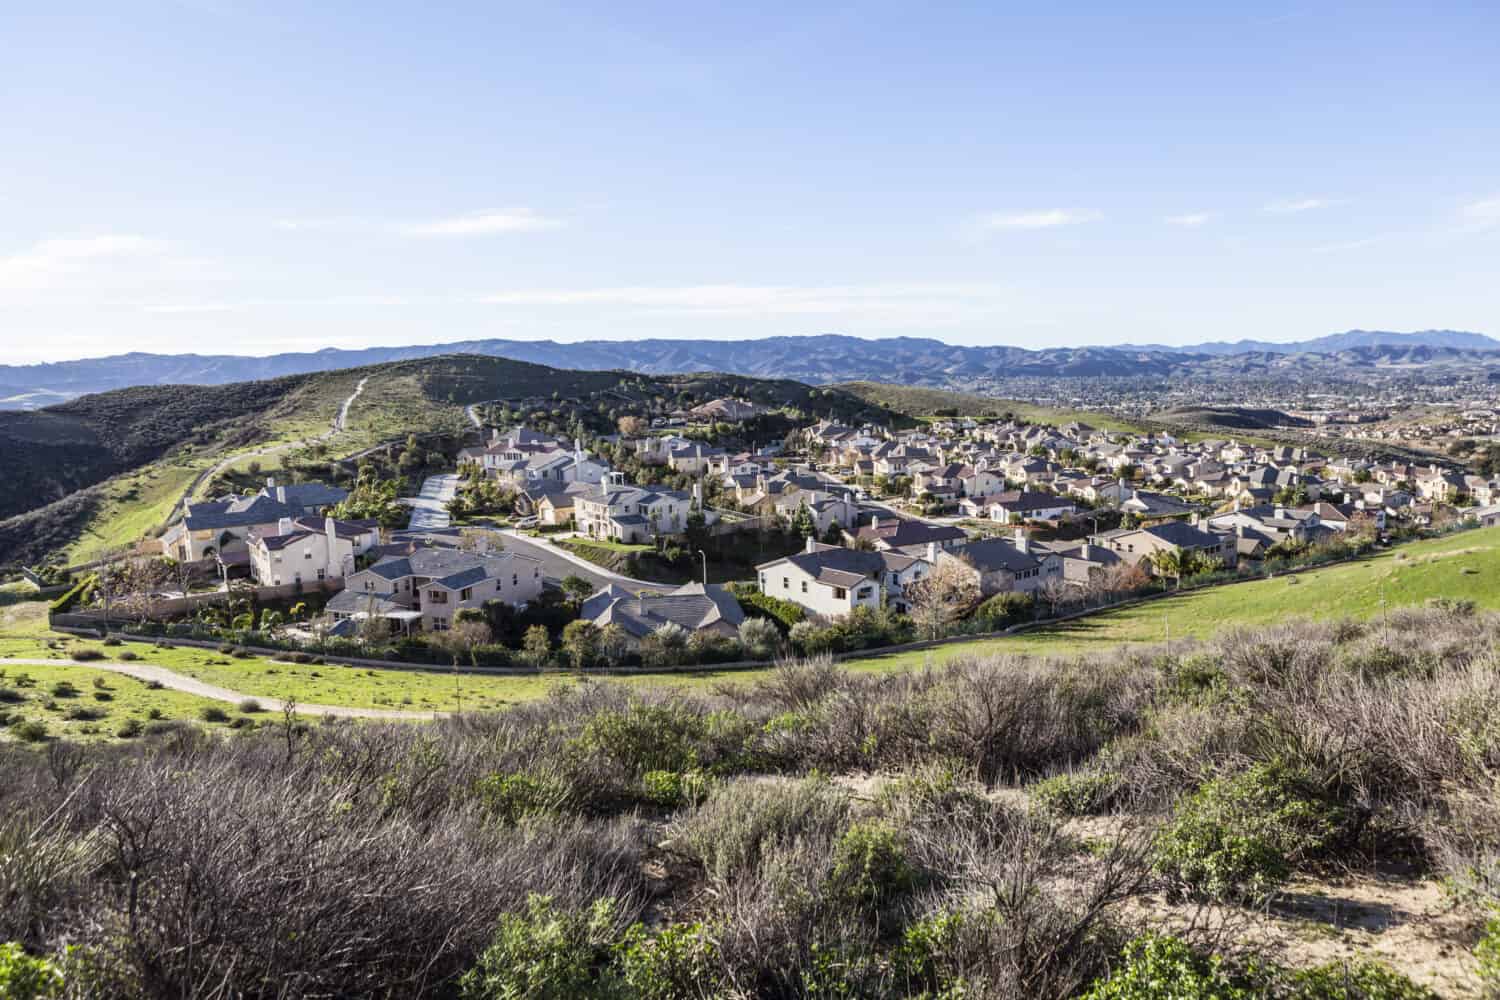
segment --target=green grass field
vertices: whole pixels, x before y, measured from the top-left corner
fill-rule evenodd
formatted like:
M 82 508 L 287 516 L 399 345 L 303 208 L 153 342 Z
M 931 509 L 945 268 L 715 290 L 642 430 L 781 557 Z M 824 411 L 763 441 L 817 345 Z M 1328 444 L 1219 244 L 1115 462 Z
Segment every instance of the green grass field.
M 848 660 L 846 670 L 885 672 L 941 664 L 956 657 L 988 653 L 1073 654 L 1129 643 L 1152 643 L 1171 638 L 1207 637 L 1227 627 L 1268 625 L 1293 619 L 1373 618 L 1386 609 L 1418 605 L 1433 597 L 1469 600 L 1484 609 L 1500 609 L 1500 530 L 1477 530 L 1408 545 L 1359 561 L 1288 576 L 1195 591 L 1013 636 Z M 449 672 L 358 668 L 335 665 L 298 665 L 266 658 L 235 659 L 213 650 L 128 644 L 140 660 L 252 696 L 296 699 L 301 703 L 451 712 L 461 697 L 464 710 L 492 710 L 545 696 L 556 686 L 579 683 L 578 677 L 564 674 L 514 677 L 465 675 L 457 679 Z M 29 602 L 0 609 L 0 657 L 64 659 L 79 648 L 101 648 L 111 656 L 120 650 L 47 632 L 44 602 Z M 169 718 L 195 718 L 205 701 L 185 695 L 151 690 L 128 678 L 109 675 L 108 683 L 121 691 L 110 719 L 158 706 Z M 624 682 L 643 685 L 702 685 L 719 681 L 751 682 L 768 674 L 767 670 L 727 672 L 634 674 Z M 41 668 L 9 668 L 89 686 L 102 671 L 59 663 Z M 107 735 L 118 723 L 96 725 Z
M 980 652 L 1073 653 L 1128 643 L 1160 642 L 1168 638 L 1205 637 L 1231 626 L 1265 626 L 1292 619 L 1371 618 L 1388 609 L 1421 604 L 1434 597 L 1470 600 L 1483 609 L 1500 609 L 1500 530 L 1481 529 L 1403 546 L 1360 561 L 1322 568 L 1296 575 L 1211 588 L 1094 615 L 1076 621 L 1008 637 L 848 661 L 850 669 L 883 670 L 907 669 Z

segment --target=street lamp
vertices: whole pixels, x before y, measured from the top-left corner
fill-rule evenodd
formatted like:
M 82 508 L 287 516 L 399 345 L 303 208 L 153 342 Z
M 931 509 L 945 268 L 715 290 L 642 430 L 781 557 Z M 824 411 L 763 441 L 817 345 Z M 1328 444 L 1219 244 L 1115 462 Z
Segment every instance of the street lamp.
M 708 582 L 707 577 L 708 573 L 706 552 L 699 548 L 698 553 L 702 559 L 703 567 L 703 584 L 706 589 Z

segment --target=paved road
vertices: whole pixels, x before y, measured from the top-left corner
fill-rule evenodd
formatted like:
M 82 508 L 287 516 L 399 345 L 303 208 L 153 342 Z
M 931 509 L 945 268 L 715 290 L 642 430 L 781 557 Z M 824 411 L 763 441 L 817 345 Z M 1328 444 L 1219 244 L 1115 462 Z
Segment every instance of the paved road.
M 430 476 L 425 480 L 417 497 L 401 498 L 401 502 L 411 508 L 411 514 L 407 530 L 418 531 L 446 528 L 450 526 L 451 520 L 445 504 L 455 496 L 459 479 L 456 474 Z
M 71 665 L 106 670 L 145 681 L 159 683 L 163 687 L 218 701 L 236 704 L 252 698 L 267 712 L 281 712 L 285 706 L 281 700 L 257 695 L 251 695 L 214 685 L 180 674 L 161 666 L 134 661 L 129 663 L 38 659 L 0 659 L 0 665 L 39 666 Z M 447 713 L 422 712 L 299 703 L 295 705 L 295 712 L 306 715 L 399 720 L 428 719 Z
M 555 583 L 570 575 L 576 575 L 590 581 L 599 590 L 611 583 L 633 592 L 644 590 L 661 590 L 672 588 L 674 584 L 636 580 L 610 571 L 550 545 L 510 531 L 503 531 L 506 548 L 512 551 L 539 559 L 542 563 L 544 576 L 550 582 Z

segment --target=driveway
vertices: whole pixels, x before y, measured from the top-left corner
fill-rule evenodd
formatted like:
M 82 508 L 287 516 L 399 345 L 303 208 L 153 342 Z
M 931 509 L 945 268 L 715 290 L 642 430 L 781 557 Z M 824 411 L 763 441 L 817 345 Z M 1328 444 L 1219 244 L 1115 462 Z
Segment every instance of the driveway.
M 418 496 L 401 498 L 401 502 L 412 510 L 407 530 L 430 530 L 450 527 L 450 518 L 445 504 L 455 496 L 459 480 L 457 474 L 429 476 L 424 482 Z
M 541 560 L 544 576 L 548 582 L 556 583 L 573 574 L 587 580 L 598 589 L 613 584 L 635 593 L 645 590 L 663 590 L 673 588 L 675 584 L 636 580 L 613 572 L 551 545 L 507 530 L 503 532 L 505 545 L 508 550 Z

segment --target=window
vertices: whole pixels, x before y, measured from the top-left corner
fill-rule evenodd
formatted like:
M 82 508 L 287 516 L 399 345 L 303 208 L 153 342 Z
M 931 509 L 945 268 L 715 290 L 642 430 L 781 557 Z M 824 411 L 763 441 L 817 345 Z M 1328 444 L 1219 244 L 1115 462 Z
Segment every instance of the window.
M 433 590 L 429 592 L 429 599 L 431 603 L 438 604 L 444 604 L 448 603 L 448 596 L 446 592 L 439 590 Z
M 465 601 L 470 600 L 472 596 L 472 588 L 463 588 L 460 593 L 460 600 Z
M 303 556 L 305 560 L 310 560 L 314 557 L 310 549 L 304 549 Z
M 326 579 L 326 570 L 320 567 L 317 571 L 317 580 L 322 581 Z
M 449 623 L 447 619 L 443 618 L 432 618 L 432 630 L 436 632 L 441 631 L 445 631 L 449 629 Z
M 842 587 L 835 587 L 833 595 L 835 600 L 842 600 L 847 598 L 847 590 Z
M 789 577 L 783 577 L 782 581 L 783 589 L 790 589 Z
M 805 594 L 808 590 L 807 580 L 803 580 L 801 583 L 801 592 Z
M 513 573 L 512 582 L 513 587 L 518 585 L 518 574 Z

